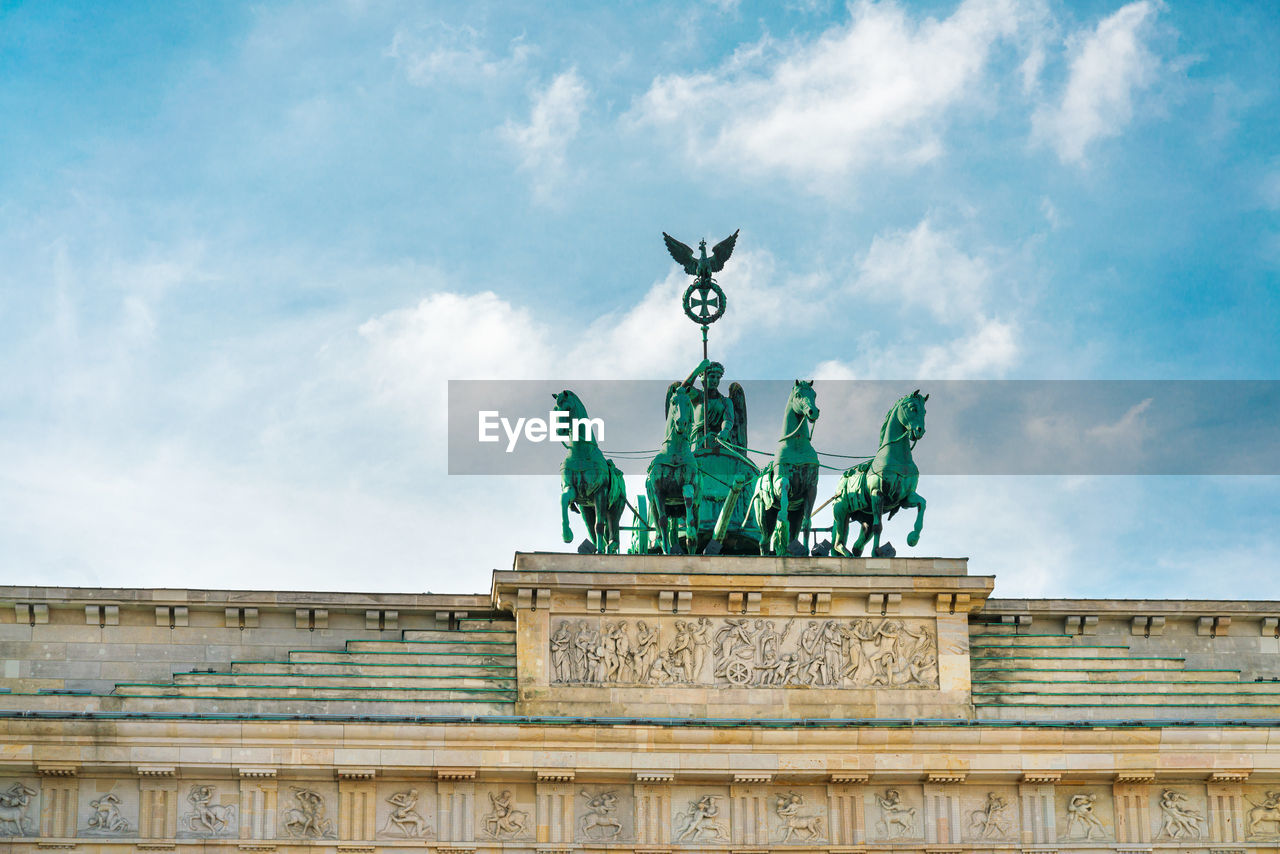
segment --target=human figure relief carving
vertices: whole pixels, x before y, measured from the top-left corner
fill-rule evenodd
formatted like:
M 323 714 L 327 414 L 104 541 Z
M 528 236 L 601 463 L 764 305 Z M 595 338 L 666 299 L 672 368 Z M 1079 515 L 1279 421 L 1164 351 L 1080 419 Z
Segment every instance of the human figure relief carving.
M 112 791 L 88 803 L 92 812 L 87 824 L 90 833 L 125 833 L 131 830 L 131 824 L 123 816 L 120 809 L 121 801 Z
M 817 814 L 801 815 L 800 810 L 804 803 L 804 797 L 792 791 L 787 794 L 776 796 L 775 811 L 782 823 L 780 842 L 801 841 L 815 841 L 825 836 L 823 815 Z
M 714 802 L 719 799 L 715 796 L 709 795 L 690 802 L 687 812 L 681 814 L 683 823 L 676 831 L 676 842 L 728 841 L 729 837 L 724 824 L 714 821 L 719 814 L 719 806 Z
M 27 814 L 28 807 L 37 792 L 21 782 L 16 782 L 3 792 L 0 792 L 0 835 L 11 836 L 29 836 L 33 831 L 30 818 Z
M 184 814 L 183 818 L 188 830 L 196 834 L 218 835 L 235 826 L 238 818 L 238 804 L 225 805 L 214 803 L 216 792 L 214 786 L 209 785 L 195 784 L 188 790 L 187 799 L 192 807 L 191 811 Z
M 1267 791 L 1261 804 L 1245 797 L 1252 807 L 1248 812 L 1248 819 L 1247 832 L 1250 837 L 1261 838 L 1271 838 L 1280 837 L 1280 791 Z M 1269 829 L 1265 829 L 1264 825 L 1270 825 Z
M 1162 791 L 1158 802 L 1162 815 L 1162 822 L 1157 836 L 1170 839 L 1197 839 L 1201 837 L 1201 830 L 1199 825 L 1206 822 L 1205 817 L 1192 806 L 1186 795 L 1177 790 L 1167 788 Z
M 490 791 L 488 795 L 492 810 L 483 817 L 483 825 L 486 833 L 491 837 L 497 839 L 510 839 L 526 831 L 529 813 L 515 808 L 512 793 L 507 789 L 496 795 Z
M 295 838 L 304 839 L 334 838 L 336 834 L 332 820 L 327 817 L 323 796 L 313 790 L 295 786 L 290 786 L 298 805 L 283 812 L 283 823 L 288 833 Z
M 1067 816 L 1066 835 L 1069 840 L 1077 838 L 1087 840 L 1091 839 L 1096 829 L 1099 838 L 1106 838 L 1106 830 L 1093 812 L 1098 797 L 1096 793 L 1081 793 L 1072 796 L 1069 800 L 1067 806 Z M 1083 829 L 1083 836 L 1077 836 L 1077 831 Z
M 1005 814 L 1009 805 L 1007 800 L 994 792 L 989 792 L 983 807 L 970 813 L 969 830 L 971 835 L 980 839 L 994 839 L 1007 837 L 1011 832 L 1011 826 Z
M 621 821 L 613 814 L 617 811 L 618 800 L 615 793 L 611 791 L 593 795 L 585 791 L 580 791 L 581 797 L 588 798 L 587 811 L 579 821 L 579 836 L 586 840 L 616 839 L 622 832 Z
M 898 790 L 888 788 L 883 797 L 876 793 L 875 797 L 880 809 L 881 816 L 877 823 L 877 828 L 882 835 L 889 839 L 916 836 L 915 821 L 917 812 L 916 808 L 904 805 Z
M 418 795 L 417 789 L 412 788 L 407 790 L 394 793 L 385 800 L 393 807 L 381 831 L 388 834 L 394 828 L 399 835 L 406 838 L 421 838 L 426 836 L 429 831 L 428 821 L 417 811 Z
M 605 621 L 597 628 L 586 620 L 559 620 L 549 640 L 552 681 L 563 684 L 715 684 L 738 687 L 893 688 L 934 688 L 938 684 L 936 632 L 927 622 L 894 618 L 810 619 L 796 632 L 796 621 L 741 617 L 715 620 L 703 616 L 696 620 L 678 619 L 669 622 L 669 642 L 661 644 L 661 624 L 630 620 Z

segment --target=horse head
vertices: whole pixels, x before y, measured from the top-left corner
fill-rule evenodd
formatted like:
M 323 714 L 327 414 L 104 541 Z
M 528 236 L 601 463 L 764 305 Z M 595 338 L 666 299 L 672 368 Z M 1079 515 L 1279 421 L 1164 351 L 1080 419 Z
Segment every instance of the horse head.
M 813 380 L 803 381 L 796 379 L 788 401 L 788 411 L 793 412 L 812 423 L 818 419 L 820 412 L 816 404 L 816 393 L 813 388 Z
M 904 438 L 910 439 L 913 443 L 923 437 L 925 430 L 925 403 L 930 395 L 921 395 L 918 389 L 899 399 L 887 414 L 880 433 L 880 447 Z M 896 435 L 889 428 L 896 423 L 902 427 L 902 434 Z
M 678 387 L 673 390 L 668 403 L 667 420 L 667 437 L 678 435 L 683 436 L 689 433 L 692 420 L 692 404 L 688 392 L 682 387 Z
M 566 389 L 552 395 L 555 401 L 555 411 L 567 413 L 569 420 L 587 418 L 585 406 L 573 391 Z

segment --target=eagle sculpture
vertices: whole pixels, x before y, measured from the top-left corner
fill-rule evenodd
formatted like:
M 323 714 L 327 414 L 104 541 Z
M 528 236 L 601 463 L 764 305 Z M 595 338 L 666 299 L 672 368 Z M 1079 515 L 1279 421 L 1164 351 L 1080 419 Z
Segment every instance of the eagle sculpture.
M 711 274 L 721 271 L 734 250 L 739 231 L 737 229 L 733 234 L 713 247 L 711 257 L 707 255 L 705 239 L 699 242 L 700 257 L 696 256 L 693 249 L 663 232 L 664 241 L 672 258 L 684 268 L 685 272 L 702 280 L 710 280 Z

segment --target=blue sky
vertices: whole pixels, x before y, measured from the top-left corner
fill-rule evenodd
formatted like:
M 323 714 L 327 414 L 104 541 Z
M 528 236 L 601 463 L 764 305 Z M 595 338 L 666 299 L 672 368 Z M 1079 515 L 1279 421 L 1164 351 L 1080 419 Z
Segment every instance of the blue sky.
M 450 478 L 444 474 L 444 386 L 449 378 L 662 378 L 686 375 L 700 356 L 697 333 L 676 307 L 683 283 L 660 244 L 663 229 L 689 242 L 742 230 L 738 251 L 721 277 L 732 302 L 712 341 L 731 378 L 899 378 L 912 387 L 947 378 L 1277 379 L 1280 251 L 1279 14 L 1272 3 L 1049 2 L 1016 0 L 910 3 L 419 4 L 346 1 L 296 3 L 0 3 L 0 525 L 3 582 L 91 585 L 475 591 L 519 549 L 558 548 L 558 483 L 552 478 Z M 972 573 L 997 574 L 999 595 L 1266 597 L 1280 554 L 1278 478 L 928 477 L 920 485 L 931 502 L 919 554 L 970 555 Z M 768 414 L 752 415 L 756 442 L 774 430 Z M 871 433 L 877 424 L 824 425 L 824 430 Z

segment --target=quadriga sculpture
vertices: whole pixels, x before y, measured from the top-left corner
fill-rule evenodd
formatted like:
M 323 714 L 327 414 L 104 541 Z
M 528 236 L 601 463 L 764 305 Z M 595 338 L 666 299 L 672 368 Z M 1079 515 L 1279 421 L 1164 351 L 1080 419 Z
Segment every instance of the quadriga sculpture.
M 917 390 L 897 401 L 887 414 L 880 430 L 879 448 L 874 458 L 845 471 L 839 481 L 833 506 L 834 521 L 833 552 L 842 555 L 860 556 L 869 536 L 872 540 L 872 557 L 879 554 L 882 516 L 887 513 L 890 519 L 902 507 L 916 507 L 917 515 L 914 528 L 907 536 L 907 544 L 913 547 L 918 543 L 927 501 L 916 492 L 920 472 L 912 459 L 912 448 L 925 432 L 925 404 L 928 398 Z M 860 534 L 851 546 L 847 544 L 849 521 L 857 521 L 861 527 Z
M 561 466 L 562 482 L 562 534 L 564 543 L 572 542 L 573 536 L 568 514 L 570 509 L 581 514 L 591 540 L 597 553 L 615 554 L 619 551 L 621 517 L 626 504 L 625 483 L 621 472 L 612 461 L 605 458 L 590 431 L 571 430 L 566 445 L 568 453 Z M 556 411 L 567 413 L 569 424 L 587 421 L 587 410 L 574 392 L 566 389 L 554 395 Z
M 799 534 L 812 511 L 817 488 L 819 467 L 818 456 L 811 442 L 812 424 L 820 417 L 812 381 L 795 380 L 784 414 L 784 429 L 774 458 L 761 472 L 756 482 L 750 506 L 760 528 L 760 554 L 786 555 L 792 550 L 793 532 Z M 794 548 L 798 553 L 802 547 L 797 541 Z

